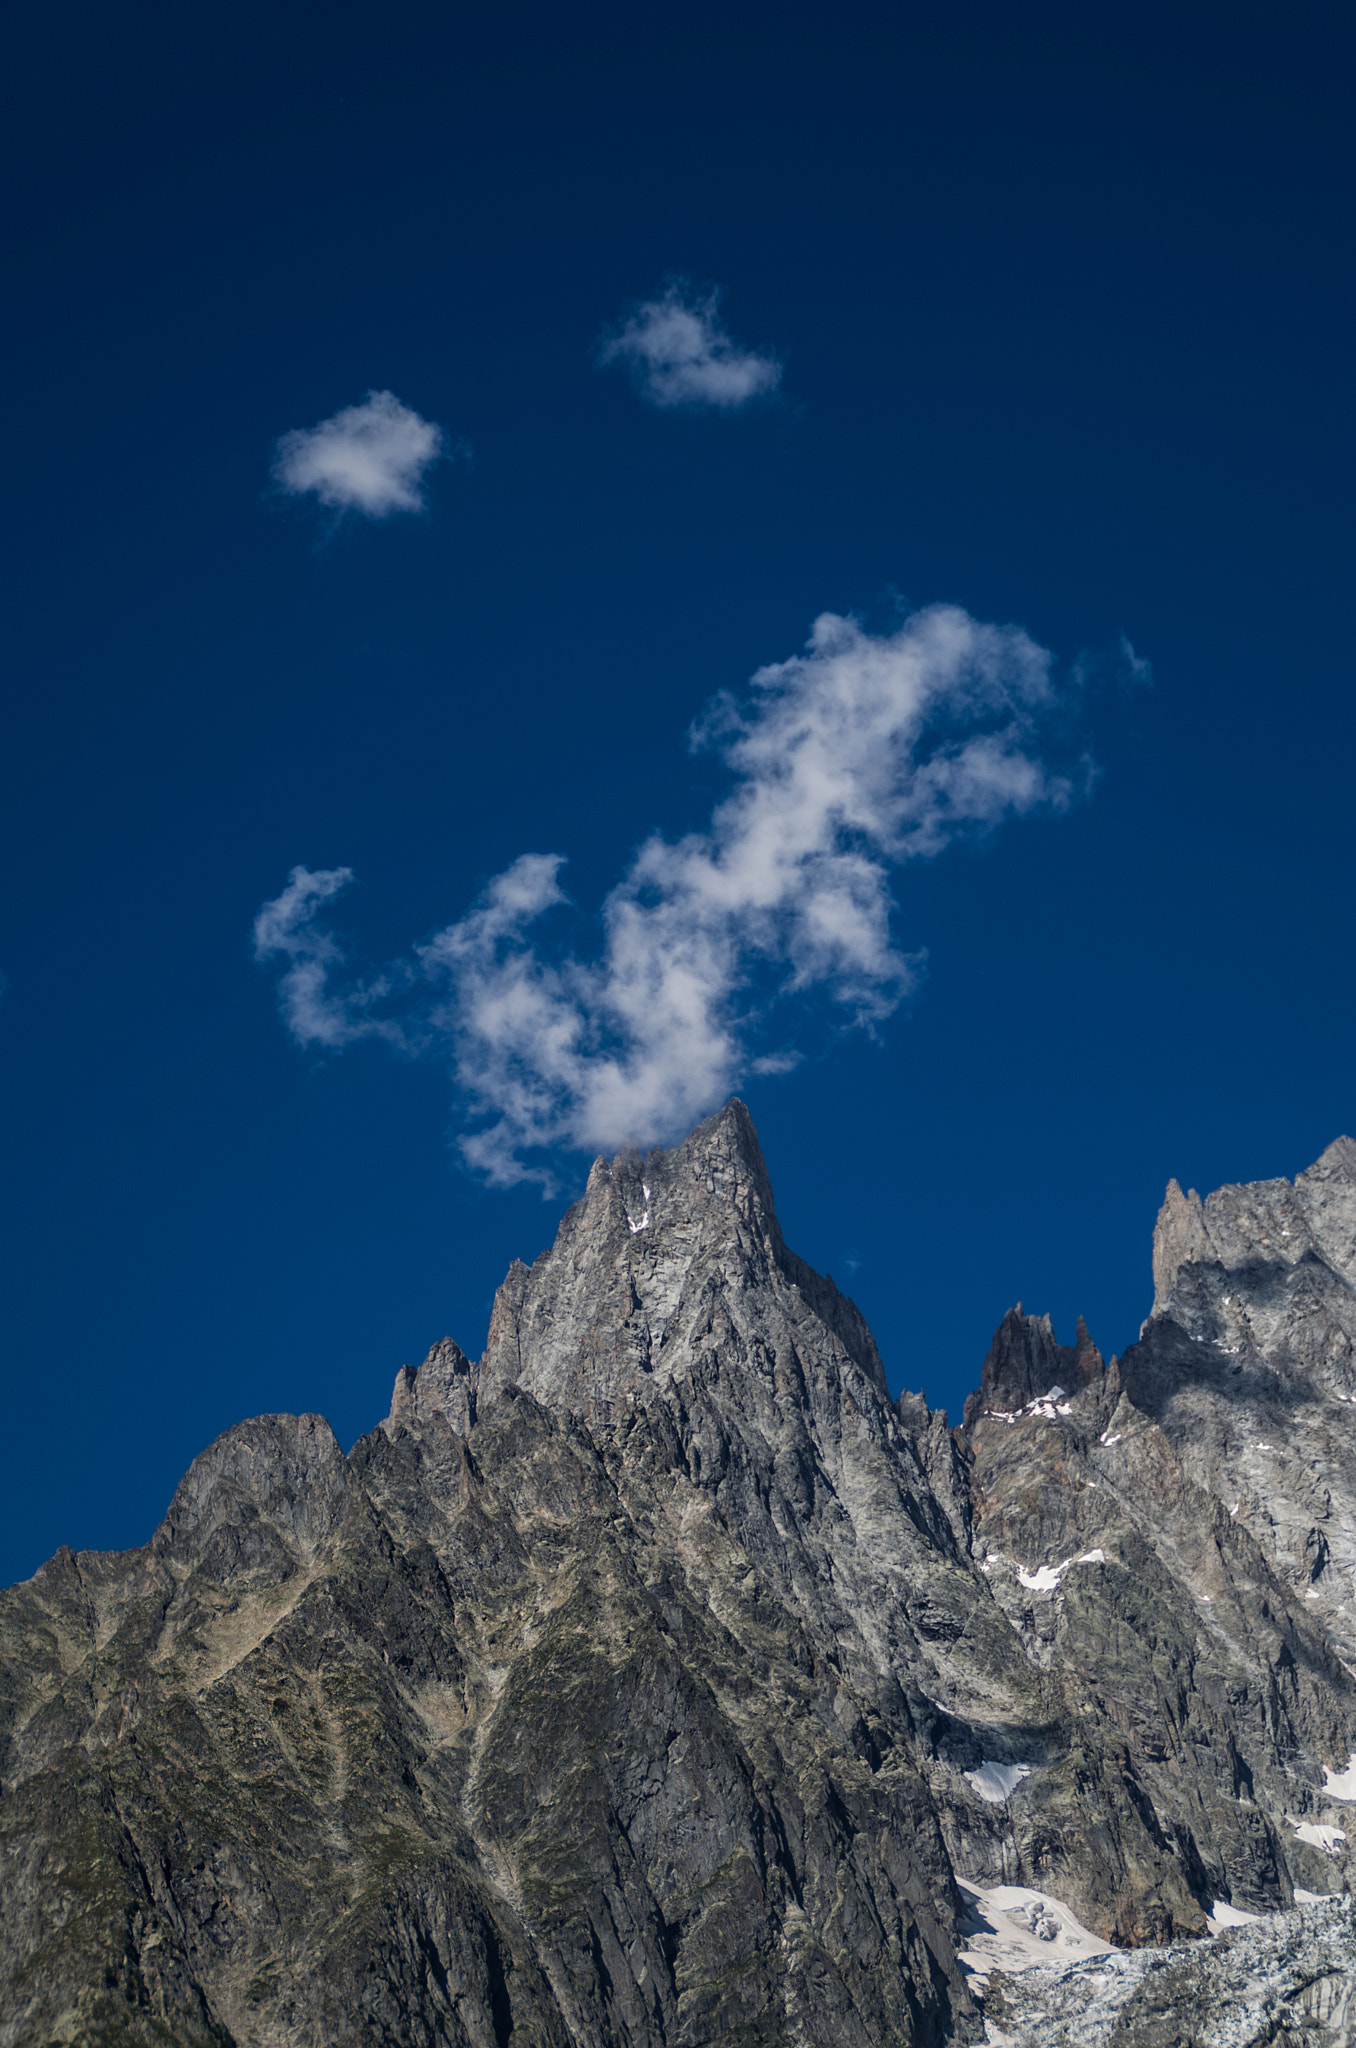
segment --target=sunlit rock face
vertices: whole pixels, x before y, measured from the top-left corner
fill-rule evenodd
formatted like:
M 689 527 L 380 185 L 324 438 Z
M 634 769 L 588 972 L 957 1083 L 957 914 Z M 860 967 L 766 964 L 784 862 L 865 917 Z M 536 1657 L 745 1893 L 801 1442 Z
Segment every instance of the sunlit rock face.
M 1277 1577 L 1309 1604 L 1346 1663 L 1356 1664 L 1356 1143 L 1341 1137 L 1298 1179 L 1221 1188 L 1204 1201 L 1170 1184 L 1155 1236 L 1155 1305 L 1139 1341 L 1122 1363 L 1123 1382 L 1138 1408 L 1159 1423 L 1188 1473 L 1252 1531 Z
M 1351 1488 L 1340 1450 L 1342 1289 L 1351 1290 L 1352 1147 L 1342 1140 L 1286 1194 L 1231 1189 L 1201 1205 L 1171 1190 L 1155 1253 L 1159 1298 L 1139 1346 L 1107 1366 L 1083 1326 L 1065 1348 L 1044 1318 L 1008 1313 L 956 1432 L 915 1395 L 891 1400 L 877 1349 L 857 1308 L 785 1247 L 749 1113 L 733 1102 L 676 1149 L 599 1161 L 548 1252 L 507 1275 L 479 1361 L 447 1338 L 398 1376 L 389 1416 L 345 1456 L 321 1418 L 266 1417 L 231 1430 L 197 1460 L 144 1551 L 59 1557 L 0 1602 L 4 1800 L 0 1810 L 0 2042 L 623 2044 L 948 2042 L 984 2038 L 964 1952 L 969 1898 L 1023 1886 L 1047 1901 L 1039 1926 L 1076 1925 L 1089 1970 L 1112 1952 L 1180 1942 L 1207 1956 L 1222 1915 L 1256 1914 L 1264 1930 L 1305 1895 L 1346 1890 L 1347 1818 L 1356 1819 L 1356 1686 L 1345 1666 L 1341 1536 Z M 1331 1469 L 1320 1545 L 1295 1553 L 1296 1434 L 1274 1426 L 1267 1492 L 1232 1493 L 1261 1396 L 1234 1364 L 1285 1388 Z M 1207 1320 L 1245 1292 L 1254 1353 L 1227 1350 L 1238 1325 Z

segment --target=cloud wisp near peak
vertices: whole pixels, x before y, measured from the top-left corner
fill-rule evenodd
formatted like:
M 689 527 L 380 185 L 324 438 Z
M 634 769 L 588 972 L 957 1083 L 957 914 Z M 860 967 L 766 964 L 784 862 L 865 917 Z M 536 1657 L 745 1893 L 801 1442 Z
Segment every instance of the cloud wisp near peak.
M 645 840 L 601 908 L 601 945 L 587 958 L 556 941 L 547 915 L 567 908 L 560 853 L 525 853 L 494 879 L 467 913 L 373 978 L 353 978 L 325 915 L 352 871 L 298 869 L 255 921 L 256 957 L 281 966 L 279 1005 L 296 1043 L 332 1050 L 366 1039 L 449 1060 L 464 1120 L 460 1148 L 466 1163 L 496 1186 L 534 1180 L 554 1189 L 553 1156 L 678 1138 L 749 1073 L 789 1068 L 798 1054 L 769 1036 L 798 998 L 825 997 L 842 1024 L 872 1029 L 897 1008 L 918 978 L 919 958 L 900 949 L 891 930 L 891 873 L 1016 815 L 1066 809 L 1082 785 L 1042 758 L 1041 730 L 1059 703 L 1049 655 L 1018 627 L 984 625 L 956 606 L 931 606 L 878 636 L 842 615 L 821 616 L 803 653 L 758 671 L 746 698 L 716 697 L 691 730 L 692 746 L 717 750 L 735 779 L 702 831 Z

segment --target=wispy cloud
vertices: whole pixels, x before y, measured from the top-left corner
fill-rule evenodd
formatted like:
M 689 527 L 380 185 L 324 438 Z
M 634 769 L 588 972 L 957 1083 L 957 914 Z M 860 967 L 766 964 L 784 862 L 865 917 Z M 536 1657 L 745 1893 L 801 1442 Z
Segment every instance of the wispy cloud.
M 424 509 L 423 480 L 428 469 L 447 450 L 443 430 L 403 404 L 389 391 L 373 390 L 361 404 L 347 407 L 314 427 L 290 431 L 279 440 L 273 474 L 280 487 L 290 495 L 314 495 L 324 506 L 340 511 L 355 510 L 375 519 Z
M 1151 687 L 1153 683 L 1153 670 L 1150 661 L 1138 655 L 1133 645 L 1127 636 L 1122 633 L 1119 644 L 1122 676 L 1130 687 Z
M 718 319 L 718 293 L 714 290 L 703 296 L 684 281 L 674 281 L 661 297 L 642 303 L 599 353 L 602 364 L 621 362 L 631 369 L 640 396 L 660 408 L 705 407 L 733 410 L 772 392 L 781 378 L 781 365 L 773 356 L 742 349 L 730 337 Z
M 351 986 L 338 1001 L 329 986 L 330 971 L 344 966 L 344 953 L 339 941 L 320 927 L 316 914 L 355 879 L 348 867 L 312 872 L 300 866 L 293 868 L 285 890 L 258 913 L 253 933 L 257 959 L 285 959 L 288 963 L 278 982 L 279 1007 L 296 1042 L 338 1048 L 359 1037 L 375 1036 L 403 1049 L 410 1043 L 407 1029 L 400 1022 L 373 1014 L 409 977 L 407 968 L 376 977 L 361 987 Z
M 954 606 L 915 612 L 894 632 L 874 636 L 849 617 L 822 615 L 803 654 L 757 672 L 747 698 L 717 697 L 691 730 L 692 747 L 717 749 L 736 779 L 702 832 L 647 839 L 602 907 L 602 948 L 588 959 L 533 933 L 566 906 L 560 854 L 524 854 L 493 881 L 473 909 L 374 979 L 344 980 L 344 951 L 324 921 L 325 908 L 351 878 L 349 869 L 294 870 L 285 891 L 261 911 L 254 930 L 257 958 L 286 962 L 279 989 L 284 1018 L 297 1042 L 332 1048 L 375 1036 L 409 1052 L 447 1055 L 465 1114 L 464 1159 L 495 1185 L 554 1180 L 550 1155 L 679 1137 L 750 1071 L 784 1071 L 797 1057 L 783 1045 L 759 1056 L 783 1004 L 819 991 L 846 1025 L 875 1028 L 916 982 L 921 959 L 898 948 L 891 931 L 891 870 L 938 855 L 954 840 L 1030 811 L 1065 809 L 1087 783 L 1087 770 L 1060 774 L 1041 757 L 1041 726 L 1060 708 L 1049 655 L 1019 628 L 984 625 Z

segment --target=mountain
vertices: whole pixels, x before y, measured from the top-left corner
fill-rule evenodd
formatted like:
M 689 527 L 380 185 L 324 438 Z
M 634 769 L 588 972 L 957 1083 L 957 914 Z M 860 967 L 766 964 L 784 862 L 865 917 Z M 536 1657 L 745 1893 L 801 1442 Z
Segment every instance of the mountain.
M 1299 1180 L 1167 1198 L 1154 1243 L 1155 1305 L 1135 1347 L 1107 1365 L 1081 1324 L 1073 1347 L 1020 1308 L 1004 1317 L 959 1430 L 911 1394 L 892 1402 L 875 1343 L 856 1307 L 784 1246 L 751 1118 L 733 1101 L 676 1149 L 598 1161 L 549 1252 L 506 1276 L 478 1362 L 447 1339 L 397 1377 L 389 1417 L 345 1455 L 321 1417 L 264 1417 L 232 1428 L 195 1461 L 145 1549 L 58 1556 L 0 1599 L 0 2048 L 128 2044 L 468 2044 L 468 2048 L 634 2048 L 982 2041 L 986 2023 L 963 1954 L 979 1900 L 1020 1885 L 1071 1913 L 1093 1947 L 1206 1956 L 1221 1914 L 1277 1930 L 1313 1895 L 1348 1892 L 1346 1818 L 1356 1797 L 1355 1540 L 1356 1145 L 1341 1139 Z M 1351 1926 L 1348 1901 L 1303 1910 L 1287 1969 L 1327 1927 Z M 989 2016 L 1023 2007 L 1001 1971 L 983 1992 Z

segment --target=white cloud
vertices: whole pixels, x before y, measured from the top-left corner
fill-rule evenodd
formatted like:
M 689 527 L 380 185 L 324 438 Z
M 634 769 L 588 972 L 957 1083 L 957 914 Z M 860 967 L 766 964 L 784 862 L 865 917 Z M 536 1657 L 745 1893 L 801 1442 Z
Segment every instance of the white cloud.
M 401 403 L 390 391 L 370 391 L 362 404 L 350 406 L 312 428 L 293 430 L 280 438 L 273 474 L 283 490 L 293 495 L 314 494 L 324 505 L 339 510 L 356 510 L 377 519 L 399 511 L 420 511 L 424 504 L 422 486 L 425 473 L 446 449 L 442 430 Z
M 352 988 L 337 1002 L 328 985 L 331 970 L 342 966 L 345 957 L 340 943 L 317 923 L 317 910 L 352 882 L 354 872 L 347 867 L 316 871 L 293 867 L 285 890 L 258 913 L 253 930 L 256 959 L 285 958 L 289 963 L 278 983 L 279 1005 L 288 1028 L 299 1044 L 317 1043 L 335 1049 L 362 1037 L 376 1036 L 401 1047 L 408 1043 L 405 1028 L 393 1019 L 372 1017 L 369 1013 L 392 994 L 396 982 L 386 974 L 360 988 Z
M 731 411 L 773 391 L 781 378 L 781 365 L 774 357 L 738 348 L 718 320 L 718 292 L 701 297 L 684 283 L 673 283 L 662 297 L 643 303 L 601 350 L 602 363 L 625 362 L 632 370 L 640 395 L 658 407 L 709 406 Z
M 496 878 L 473 909 L 373 981 L 342 983 L 342 949 L 317 914 L 350 879 L 349 870 L 294 871 L 285 892 L 261 911 L 254 930 L 258 958 L 287 961 L 279 990 L 284 1016 L 297 1042 L 332 1047 L 375 1035 L 411 1051 L 444 1051 L 471 1124 L 460 1145 L 466 1160 L 496 1185 L 553 1178 L 543 1153 L 649 1144 L 680 1136 L 750 1071 L 786 1072 L 798 1055 L 784 1046 L 755 1058 L 755 1040 L 777 1000 L 817 990 L 831 999 L 844 1022 L 872 1028 L 895 1009 L 917 979 L 919 958 L 899 950 L 891 931 L 890 869 L 938 855 L 953 839 L 1036 809 L 1063 810 L 1076 794 L 1074 781 L 1049 769 L 1037 751 L 1038 723 L 1057 706 L 1049 656 L 1018 628 L 983 625 L 955 606 L 918 611 L 891 634 L 871 635 L 849 617 L 821 616 L 802 655 L 758 671 L 747 699 L 717 698 L 692 731 L 693 746 L 718 748 L 736 781 L 701 833 L 647 839 L 604 904 L 601 953 L 585 960 L 532 935 L 544 915 L 565 905 L 559 854 L 525 854 Z

